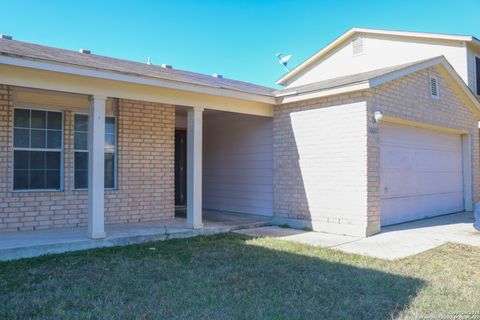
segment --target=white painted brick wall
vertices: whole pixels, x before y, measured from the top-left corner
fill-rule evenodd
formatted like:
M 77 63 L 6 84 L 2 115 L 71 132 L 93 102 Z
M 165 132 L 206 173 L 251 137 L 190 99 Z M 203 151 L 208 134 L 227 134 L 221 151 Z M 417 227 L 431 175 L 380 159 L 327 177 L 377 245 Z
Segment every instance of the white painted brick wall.
M 361 94 L 351 96 L 345 95 L 311 102 L 312 106 L 304 106 L 300 103 L 276 107 L 274 119 L 275 207 L 275 215 L 279 217 L 311 221 L 311 226 L 316 230 L 322 231 L 364 235 L 367 227 L 367 109 L 365 99 Z

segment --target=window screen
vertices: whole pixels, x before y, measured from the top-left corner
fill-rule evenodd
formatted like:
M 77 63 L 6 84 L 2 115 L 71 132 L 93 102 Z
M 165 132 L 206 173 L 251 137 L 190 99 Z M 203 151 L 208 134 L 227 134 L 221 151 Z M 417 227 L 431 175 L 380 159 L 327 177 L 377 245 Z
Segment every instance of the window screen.
M 88 115 L 76 114 L 74 121 L 74 185 L 76 189 L 84 189 L 88 188 Z M 116 122 L 114 117 L 105 117 L 105 161 L 104 184 L 105 188 L 115 188 L 115 172 L 116 168 L 115 155 L 116 133 Z
M 57 112 L 23 109 L 14 109 L 14 125 L 13 140 L 14 154 L 13 165 L 14 169 L 13 182 L 13 186 L 14 190 L 34 190 L 43 189 L 48 190 L 52 189 L 59 190 L 61 187 L 61 168 L 63 133 L 63 113 Z

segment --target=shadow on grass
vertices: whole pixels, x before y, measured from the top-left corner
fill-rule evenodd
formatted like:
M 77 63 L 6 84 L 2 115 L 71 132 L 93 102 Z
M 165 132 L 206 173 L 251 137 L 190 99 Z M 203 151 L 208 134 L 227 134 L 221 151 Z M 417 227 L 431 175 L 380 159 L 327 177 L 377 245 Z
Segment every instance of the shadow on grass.
M 381 271 L 383 263 L 371 258 L 371 269 L 357 267 L 363 260 L 356 256 L 350 256 L 329 250 L 314 248 L 272 239 L 258 239 L 229 235 L 215 236 L 166 241 L 118 248 L 102 249 L 9 262 L 0 264 L 0 318 L 51 318 L 156 319 L 160 318 L 177 319 L 383 319 L 394 317 L 408 307 L 411 301 L 425 284 L 422 280 Z

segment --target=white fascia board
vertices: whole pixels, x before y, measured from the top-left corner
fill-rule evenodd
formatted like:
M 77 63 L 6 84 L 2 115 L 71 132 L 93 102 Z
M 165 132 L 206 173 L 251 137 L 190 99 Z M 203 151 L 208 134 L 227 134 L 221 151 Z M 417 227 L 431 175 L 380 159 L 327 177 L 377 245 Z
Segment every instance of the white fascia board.
M 410 66 L 400 70 L 395 71 L 373 78 L 369 80 L 370 86 L 372 88 L 391 81 L 396 79 L 407 75 L 411 73 L 416 72 L 435 65 L 439 64 L 448 63 L 443 56 L 440 56 L 435 58 Z
M 295 68 L 278 80 L 275 84 L 283 85 L 290 79 L 308 67 L 312 63 L 316 61 L 333 49 L 341 44 L 352 35 L 362 33 L 367 34 L 386 35 L 403 37 L 427 39 L 431 39 L 453 41 L 461 41 L 474 44 L 480 47 L 480 41 L 472 36 L 460 35 L 454 35 L 430 33 L 397 31 L 360 28 L 352 28 L 340 36 Z
M 339 44 L 345 39 L 355 32 L 355 29 L 351 29 L 346 32 L 337 38 L 322 49 L 313 55 L 298 66 L 285 75 L 276 82 L 277 85 L 283 85 L 290 79 L 302 71 L 312 63 L 335 47 Z
M 479 48 L 480 50 L 480 40 L 476 39 L 478 38 L 473 38 L 473 39 L 470 43 L 469 41 L 470 46 L 478 50 Z
M 441 65 L 448 73 L 475 108 L 474 111 L 480 116 L 480 101 L 475 96 L 453 68 L 448 62 L 444 56 L 439 56 L 439 57 L 428 60 L 384 75 L 373 78 L 367 81 L 351 85 L 328 89 L 299 94 L 292 92 L 285 94 L 277 94 L 277 104 L 285 104 L 310 99 L 345 93 L 373 88 L 407 75 L 433 66 Z
M 472 36 L 464 35 L 459 35 L 443 34 L 423 32 L 398 31 L 392 30 L 385 30 L 362 28 L 354 28 L 349 31 L 360 33 L 366 33 L 373 34 L 386 35 L 406 37 L 414 38 L 435 39 L 442 40 L 459 41 L 463 41 L 468 42 L 473 41 L 474 38 Z
M 0 64 L 29 68 L 46 71 L 63 73 L 81 76 L 97 78 L 124 82 L 165 88 L 221 96 L 246 100 L 274 104 L 276 98 L 267 96 L 253 94 L 222 88 L 218 88 L 195 84 L 191 84 L 177 81 L 167 80 L 138 75 L 123 74 L 116 72 L 112 72 L 85 67 L 80 67 L 64 64 L 51 62 L 47 62 L 29 59 L 12 57 L 0 55 Z
M 371 88 L 373 88 L 385 83 L 389 82 L 401 77 L 409 74 L 415 72 L 434 66 L 441 65 L 453 79 L 458 86 L 461 90 L 475 107 L 475 112 L 480 115 L 480 104 L 479 100 L 478 100 L 458 74 L 448 62 L 444 56 L 439 56 L 439 57 L 431 59 L 421 63 L 390 73 L 374 78 L 369 80 L 369 84 Z
M 480 102 L 467 85 L 450 64 L 445 60 L 445 61 L 442 65 L 459 86 L 460 88 L 471 101 L 476 108 L 477 114 L 480 115 Z
M 368 81 L 364 81 L 346 86 L 337 87 L 328 89 L 309 92 L 298 94 L 295 92 L 291 92 L 287 94 L 281 94 L 277 96 L 277 104 L 284 104 L 296 102 L 306 100 L 341 94 L 347 93 L 364 90 L 370 88 L 370 85 Z

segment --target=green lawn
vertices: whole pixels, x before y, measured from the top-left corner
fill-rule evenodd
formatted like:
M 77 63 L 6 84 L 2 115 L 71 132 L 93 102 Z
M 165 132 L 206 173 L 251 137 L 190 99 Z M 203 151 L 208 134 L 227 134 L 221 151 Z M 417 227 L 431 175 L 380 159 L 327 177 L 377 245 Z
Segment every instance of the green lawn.
M 256 239 L 231 235 L 214 236 L 174 240 L 124 247 L 94 250 L 0 263 L 0 319 L 28 318 L 51 319 L 253 319 L 384 319 L 397 318 L 414 319 L 424 316 L 446 316 L 461 312 L 480 315 L 480 248 L 449 244 L 417 256 L 393 262 L 346 254 L 335 251 L 268 238 Z

